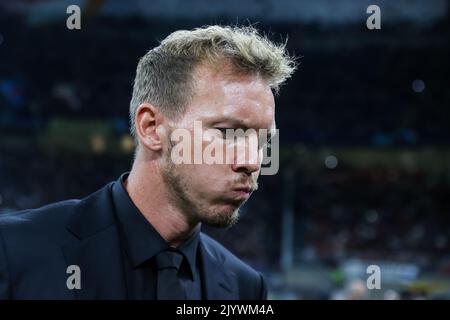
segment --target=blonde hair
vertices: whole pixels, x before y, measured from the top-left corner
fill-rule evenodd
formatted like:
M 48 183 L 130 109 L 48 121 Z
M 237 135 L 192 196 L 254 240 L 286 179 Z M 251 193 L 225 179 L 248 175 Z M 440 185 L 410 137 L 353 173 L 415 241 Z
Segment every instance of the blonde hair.
M 174 32 L 164 39 L 159 46 L 147 52 L 139 61 L 134 82 L 132 98 L 130 104 L 130 116 L 131 132 L 137 142 L 134 120 L 136 111 L 140 104 L 145 102 L 153 104 L 160 109 L 162 113 L 169 117 L 175 118 L 182 114 L 186 106 L 194 94 L 193 69 L 203 61 L 212 65 L 225 61 L 230 61 L 234 72 L 241 73 L 256 74 L 266 79 L 274 92 L 278 93 L 279 88 L 293 73 L 297 66 L 295 58 L 289 55 L 285 48 L 285 43 L 277 44 L 269 40 L 266 36 L 260 35 L 254 27 L 248 26 L 243 27 L 214 25 L 195 29 L 190 31 L 182 30 Z

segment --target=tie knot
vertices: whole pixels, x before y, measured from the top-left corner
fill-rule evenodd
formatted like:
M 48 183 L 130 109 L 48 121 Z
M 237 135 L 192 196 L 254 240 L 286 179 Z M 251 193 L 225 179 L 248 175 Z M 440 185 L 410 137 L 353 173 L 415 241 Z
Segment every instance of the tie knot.
M 183 255 L 180 252 L 172 250 L 167 250 L 160 252 L 155 258 L 155 259 L 158 270 L 170 268 L 174 268 L 178 270 L 180 267 L 183 259 Z

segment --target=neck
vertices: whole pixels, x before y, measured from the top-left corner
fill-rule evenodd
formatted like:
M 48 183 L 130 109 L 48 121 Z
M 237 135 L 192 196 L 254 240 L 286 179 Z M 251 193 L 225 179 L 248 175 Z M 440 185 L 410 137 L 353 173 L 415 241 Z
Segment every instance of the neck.
M 132 167 L 132 169 L 127 179 L 124 183 L 125 188 L 133 202 L 143 215 L 147 219 L 166 242 L 175 247 L 179 245 L 197 230 L 201 227 L 199 221 L 189 221 L 186 214 L 171 201 L 167 187 L 162 177 L 161 172 L 156 160 L 149 159 L 145 159 L 141 156 L 137 155 Z

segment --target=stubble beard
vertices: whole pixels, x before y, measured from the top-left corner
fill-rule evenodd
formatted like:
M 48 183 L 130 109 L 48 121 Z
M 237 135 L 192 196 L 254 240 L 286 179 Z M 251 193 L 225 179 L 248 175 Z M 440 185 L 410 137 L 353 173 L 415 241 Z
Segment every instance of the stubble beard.
M 228 228 L 236 224 L 239 219 L 239 210 L 243 203 L 228 203 L 225 210 L 215 209 L 215 207 L 223 208 L 224 206 L 220 204 L 217 205 L 204 203 L 205 200 L 201 199 L 195 199 L 189 191 L 190 187 L 190 182 L 183 173 L 181 168 L 174 164 L 170 157 L 170 151 L 161 166 L 161 173 L 170 197 L 173 202 L 186 216 L 190 224 L 196 225 L 200 222 L 213 227 L 224 228 Z

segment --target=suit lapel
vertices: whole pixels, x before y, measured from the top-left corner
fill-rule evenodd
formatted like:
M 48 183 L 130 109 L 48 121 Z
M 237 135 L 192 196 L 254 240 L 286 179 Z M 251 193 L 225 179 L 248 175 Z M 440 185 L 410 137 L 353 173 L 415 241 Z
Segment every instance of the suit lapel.
M 75 207 L 75 211 L 70 222 L 67 227 L 70 232 L 75 236 L 73 240 L 62 248 L 66 260 L 67 266 L 76 265 L 80 267 L 81 275 L 81 289 L 75 289 L 73 290 L 77 298 L 82 299 L 126 299 L 126 285 L 124 274 L 121 248 L 113 213 L 113 208 L 111 202 L 109 185 L 83 200 L 80 204 Z
M 235 274 L 227 271 L 224 268 L 223 262 L 225 258 L 212 251 L 201 235 L 200 246 L 200 255 L 202 268 L 203 290 L 206 300 L 236 300 L 239 298 L 236 278 Z

